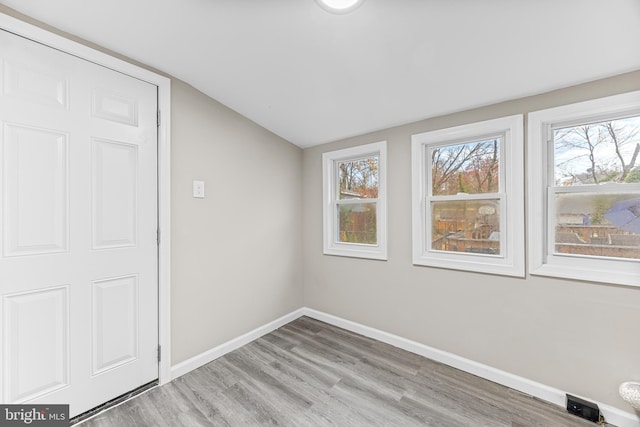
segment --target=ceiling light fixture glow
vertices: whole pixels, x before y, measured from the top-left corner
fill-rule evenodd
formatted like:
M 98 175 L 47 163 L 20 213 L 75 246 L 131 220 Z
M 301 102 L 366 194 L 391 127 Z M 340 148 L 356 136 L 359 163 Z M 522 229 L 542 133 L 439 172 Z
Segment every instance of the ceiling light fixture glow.
M 349 13 L 358 7 L 362 4 L 364 0 L 315 0 L 319 5 L 326 10 L 332 13 L 341 14 Z

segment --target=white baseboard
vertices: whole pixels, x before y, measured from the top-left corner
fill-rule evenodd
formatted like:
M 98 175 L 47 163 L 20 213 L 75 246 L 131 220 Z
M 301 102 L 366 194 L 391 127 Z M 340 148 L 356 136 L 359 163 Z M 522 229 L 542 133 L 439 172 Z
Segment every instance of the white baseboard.
M 468 359 L 395 335 L 332 315 L 305 307 L 302 311 L 304 315 L 394 346 L 442 363 L 541 399 L 566 408 L 566 392 Z M 606 421 L 618 427 L 640 427 L 640 416 L 597 402 L 593 403 L 597 403 Z M 588 400 L 594 400 L 584 397 Z
M 302 316 L 307 316 L 327 323 L 377 340 L 445 364 L 530 395 L 565 408 L 566 392 L 447 352 L 392 334 L 310 308 L 303 307 L 260 327 L 171 367 L 171 375 L 173 379 L 177 378 L 238 348 Z M 640 418 L 637 414 L 629 413 L 605 404 L 597 403 L 607 422 L 618 427 L 640 427 Z M 579 396 L 591 401 L 593 400 L 584 396 Z
M 247 344 L 304 315 L 304 309 L 301 308 L 283 316 L 271 322 L 204 352 L 191 358 L 172 366 L 171 369 L 171 378 L 175 379 L 220 357 Z

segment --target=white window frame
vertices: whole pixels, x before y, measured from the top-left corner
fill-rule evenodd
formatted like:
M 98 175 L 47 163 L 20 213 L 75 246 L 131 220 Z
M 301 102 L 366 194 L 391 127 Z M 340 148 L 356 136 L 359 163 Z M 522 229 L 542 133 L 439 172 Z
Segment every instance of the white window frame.
M 640 286 L 640 260 L 588 257 L 568 254 L 558 255 L 554 254 L 551 240 L 554 235 L 555 211 L 550 200 L 553 192 L 549 181 L 553 173 L 553 129 L 557 128 L 604 121 L 627 116 L 640 114 L 640 91 L 546 109 L 530 113 L 528 117 L 528 176 L 529 190 L 528 231 L 529 239 L 528 243 L 530 274 L 634 286 Z M 612 193 L 637 190 L 637 186 L 630 184 L 605 184 Z
M 413 265 L 428 266 L 519 277 L 525 276 L 524 252 L 524 167 L 523 115 L 514 115 L 506 117 L 412 135 L 412 189 Z M 432 218 L 430 210 L 431 172 L 430 157 L 427 152 L 431 147 L 476 141 L 501 136 L 502 138 L 500 149 L 500 186 L 499 193 L 491 193 L 488 197 L 500 199 L 500 255 L 495 255 L 432 250 L 431 243 Z M 451 196 L 451 200 L 483 199 L 483 194 Z
M 323 153 L 323 236 L 323 254 L 382 260 L 387 260 L 387 227 L 386 178 L 387 174 L 386 147 L 386 141 L 382 141 L 364 145 Z M 339 227 L 337 210 L 338 202 L 338 170 L 336 166 L 337 162 L 368 157 L 376 154 L 379 158 L 378 181 L 378 199 L 358 199 L 359 202 L 376 202 L 376 227 L 377 244 L 367 244 L 340 242 L 338 238 Z

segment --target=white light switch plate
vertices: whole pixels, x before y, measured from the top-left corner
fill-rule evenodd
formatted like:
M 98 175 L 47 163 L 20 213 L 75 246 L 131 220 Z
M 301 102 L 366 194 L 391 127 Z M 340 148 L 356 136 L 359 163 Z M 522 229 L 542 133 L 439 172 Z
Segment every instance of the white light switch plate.
M 204 181 L 200 181 L 194 180 L 193 183 L 193 197 L 196 198 L 204 198 L 205 194 Z

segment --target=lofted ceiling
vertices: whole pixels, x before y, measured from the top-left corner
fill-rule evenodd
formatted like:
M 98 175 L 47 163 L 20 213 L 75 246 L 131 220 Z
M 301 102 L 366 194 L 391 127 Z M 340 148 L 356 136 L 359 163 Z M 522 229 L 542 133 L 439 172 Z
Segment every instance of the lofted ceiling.
M 179 78 L 213 98 L 300 147 L 307 147 L 414 121 L 551 90 L 575 84 L 640 69 L 640 0 L 368 0 L 351 14 L 331 15 L 311 0 L 0 0 L 0 4 Z

